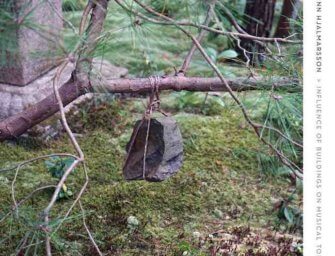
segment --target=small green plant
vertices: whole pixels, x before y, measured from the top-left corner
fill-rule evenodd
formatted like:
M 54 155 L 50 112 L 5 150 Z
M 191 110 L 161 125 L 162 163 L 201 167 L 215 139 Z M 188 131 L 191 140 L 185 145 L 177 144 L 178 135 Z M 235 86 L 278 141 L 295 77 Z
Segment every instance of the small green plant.
M 183 241 L 178 244 L 179 253 L 184 256 L 185 255 L 190 256 L 194 256 L 199 255 L 198 250 L 190 243 L 186 241 Z
M 218 115 L 222 112 L 225 107 L 225 103 L 223 99 L 220 94 L 214 93 L 189 92 L 188 92 L 187 91 L 181 92 L 175 95 L 176 102 L 173 107 L 179 111 L 183 111 L 191 113 L 200 113 L 206 115 Z
M 226 49 L 220 52 L 220 53 L 215 49 L 211 47 L 207 47 L 205 50 L 208 55 L 215 63 L 219 62 L 223 62 L 226 60 L 230 60 L 234 59 L 238 57 L 238 53 L 235 50 L 231 49 Z
M 286 224 L 287 228 L 292 232 L 297 231 L 301 231 L 302 233 L 303 225 L 303 217 L 302 210 L 297 206 L 293 202 L 296 197 L 296 195 L 294 191 L 286 200 L 282 200 L 279 205 L 278 210 L 277 216 L 279 220 L 280 221 L 276 224 Z
M 51 158 L 51 160 L 46 160 L 45 163 L 47 169 L 53 178 L 57 178 L 59 180 L 61 179 L 64 174 L 64 173 L 69 166 L 73 163 L 74 159 L 70 157 L 66 158 L 61 158 L 57 156 Z M 68 198 L 72 196 L 73 192 L 69 189 L 67 187 L 64 182 L 61 190 L 58 195 L 58 199 Z

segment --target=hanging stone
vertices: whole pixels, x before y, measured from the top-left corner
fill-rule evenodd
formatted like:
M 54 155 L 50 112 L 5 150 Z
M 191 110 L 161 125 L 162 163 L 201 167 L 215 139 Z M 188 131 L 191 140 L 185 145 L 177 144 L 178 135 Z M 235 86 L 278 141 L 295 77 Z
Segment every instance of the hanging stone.
M 140 180 L 144 179 L 153 182 L 159 182 L 164 180 L 175 174 L 182 167 L 183 155 L 183 146 L 182 137 L 178 126 L 175 120 L 170 117 L 161 117 L 163 118 L 150 119 L 150 124 L 145 163 L 145 171 L 143 162 L 146 140 L 147 136 L 148 120 L 140 120 L 136 122 L 131 138 L 126 147 L 128 155 L 123 169 L 123 173 L 126 180 Z

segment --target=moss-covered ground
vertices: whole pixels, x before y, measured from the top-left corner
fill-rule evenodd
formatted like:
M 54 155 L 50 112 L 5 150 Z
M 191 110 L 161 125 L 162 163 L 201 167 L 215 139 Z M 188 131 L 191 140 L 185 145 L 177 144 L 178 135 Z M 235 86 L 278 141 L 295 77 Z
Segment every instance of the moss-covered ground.
M 121 170 L 125 155 L 125 146 L 130 136 L 134 122 L 141 117 L 143 109 L 138 99 L 114 100 L 111 104 L 103 104 L 88 110 L 85 121 L 73 119 L 71 124 L 85 132 L 84 137 L 77 138 L 86 156 L 90 182 L 81 202 L 86 211 L 86 222 L 101 249 L 111 255 L 179 255 L 186 250 L 193 255 L 208 255 L 215 240 L 211 234 L 217 234 L 223 230 L 230 235 L 237 231 L 231 228 L 241 227 L 268 231 L 282 228 L 278 223 L 277 211 L 273 210 L 275 202 L 288 196 L 292 187 L 285 178 L 264 176 L 258 168 L 257 153 L 265 149 L 251 130 L 246 129 L 242 116 L 237 111 L 223 110 L 220 115 L 209 116 L 179 112 L 174 115 L 182 131 L 185 153 L 183 167 L 175 176 L 161 183 L 149 183 L 144 181 L 128 182 L 124 181 Z M 0 224 L 2 236 L 2 250 L 15 248 L 25 234 L 32 240 L 33 233 L 25 233 L 33 225 L 39 221 L 38 214 L 46 204 L 51 191 L 46 190 L 24 204 L 20 210 L 19 223 L 10 217 Z M 83 226 L 81 214 L 77 206 L 70 218 L 65 221 L 57 234 L 53 237 L 53 245 L 60 255 L 94 255 L 94 250 L 88 239 Z M 71 145 L 64 134 L 58 140 L 47 143 L 19 140 L 13 143 L 2 143 L 0 147 L 0 159 L 2 167 L 37 156 L 58 152 L 69 152 Z M 51 178 L 43 161 L 21 169 L 17 178 L 16 197 L 18 201 L 38 186 L 51 184 L 57 180 Z M 11 194 L 11 185 L 14 175 L 14 171 L 1 175 L 0 197 L 1 215 L 9 210 L 13 204 Z M 67 182 L 67 187 L 77 194 L 84 179 L 82 171 L 79 167 Z M 73 198 L 60 200 L 56 205 L 52 216 L 59 221 L 67 209 L 73 202 Z M 139 225 L 131 226 L 127 221 L 128 216 L 133 216 L 139 221 Z M 42 234 L 35 230 L 37 236 L 42 240 Z M 213 240 L 210 244 L 208 236 Z

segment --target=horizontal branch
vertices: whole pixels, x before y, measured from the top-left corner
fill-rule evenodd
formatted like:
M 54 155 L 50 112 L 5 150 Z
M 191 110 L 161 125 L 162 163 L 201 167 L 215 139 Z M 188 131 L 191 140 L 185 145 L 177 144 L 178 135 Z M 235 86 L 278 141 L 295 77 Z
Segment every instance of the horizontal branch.
M 201 91 L 205 92 L 210 91 L 228 91 L 228 89 L 219 78 L 186 77 L 182 76 L 175 76 L 173 77 L 160 77 L 155 80 L 156 85 L 160 91 L 167 90 L 182 91 L 180 90 L 193 91 Z M 270 90 L 271 88 L 278 89 L 284 89 L 290 91 L 294 91 L 301 90 L 301 86 L 298 85 L 298 81 L 286 78 L 279 77 L 272 80 L 268 80 L 251 78 L 242 78 L 226 79 L 229 85 L 233 91 L 264 90 Z M 112 79 L 107 81 L 109 82 L 101 87 L 95 85 L 93 89 L 97 92 L 124 93 L 143 92 L 151 92 L 153 89 L 152 79 L 145 78 L 123 79 Z
M 90 86 L 80 83 L 77 78 L 73 75 L 69 81 L 64 84 L 58 89 L 64 106 L 70 103 L 87 92 L 112 93 L 134 93 L 151 92 L 155 86 L 161 91 L 166 90 L 170 90 L 179 91 L 183 90 L 192 91 L 229 91 L 219 78 L 186 77 L 182 76 L 152 78 L 114 79 L 108 80 L 102 85 L 96 85 Z M 53 92 L 48 97 L 23 111 L 8 118 L 0 122 L 0 141 L 17 137 L 22 134 L 30 128 L 41 122 L 59 111 L 59 105 Z M 275 79 L 269 80 L 250 78 L 243 78 L 227 79 L 228 83 L 233 91 L 261 90 L 282 89 L 288 91 L 298 91 L 302 89 L 298 82 L 292 79 L 279 77 Z

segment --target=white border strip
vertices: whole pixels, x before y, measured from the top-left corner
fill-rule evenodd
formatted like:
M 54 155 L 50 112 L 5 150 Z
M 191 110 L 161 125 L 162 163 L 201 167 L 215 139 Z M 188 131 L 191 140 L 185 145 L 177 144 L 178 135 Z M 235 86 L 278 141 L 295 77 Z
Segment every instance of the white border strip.
M 335 48 L 334 28 L 335 20 L 335 10 L 334 1 L 330 0 L 313 0 L 304 2 L 304 120 L 304 230 L 304 255 L 328 256 L 335 255 L 334 243 L 335 231 L 335 179 L 332 167 L 335 157 L 335 152 L 334 147 L 335 139 L 335 82 L 331 83 L 335 78 L 335 58 L 334 54 Z M 332 79 L 331 74 L 334 74 Z

